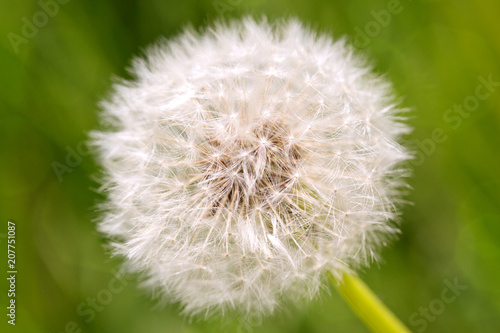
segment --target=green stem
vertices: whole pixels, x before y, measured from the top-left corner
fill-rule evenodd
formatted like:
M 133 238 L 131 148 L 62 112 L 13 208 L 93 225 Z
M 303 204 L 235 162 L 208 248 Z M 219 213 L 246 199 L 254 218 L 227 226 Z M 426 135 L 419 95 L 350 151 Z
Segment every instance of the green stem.
M 339 281 L 330 274 L 331 281 L 337 288 L 339 292 L 355 312 L 374 333 L 410 333 L 411 331 L 391 312 L 369 288 L 359 277 L 347 274 L 344 274 L 342 281 Z

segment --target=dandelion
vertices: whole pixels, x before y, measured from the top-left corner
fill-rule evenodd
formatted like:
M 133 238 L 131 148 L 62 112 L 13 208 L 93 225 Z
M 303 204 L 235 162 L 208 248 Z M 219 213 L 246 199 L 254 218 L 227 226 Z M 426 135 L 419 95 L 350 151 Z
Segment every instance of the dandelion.
M 343 40 L 334 41 L 326 35 L 316 35 L 295 20 L 274 24 L 248 18 L 227 24 L 218 24 L 200 34 L 189 30 L 174 40 L 162 42 L 146 51 L 146 59 L 135 59 L 131 70 L 135 80 L 118 82 L 110 99 L 102 104 L 102 120 L 109 130 L 92 133 L 104 171 L 103 188 L 108 197 L 98 229 L 111 239 L 116 254 L 124 257 L 126 270 L 143 275 L 145 285 L 158 297 L 169 302 L 179 302 L 185 313 L 191 315 L 219 313 L 235 310 L 244 313 L 269 314 L 285 302 L 314 298 L 329 272 L 337 282 L 379 259 L 381 249 L 397 232 L 397 209 L 406 170 L 400 165 L 410 157 L 397 140 L 408 131 L 386 81 L 373 73 L 364 60 Z

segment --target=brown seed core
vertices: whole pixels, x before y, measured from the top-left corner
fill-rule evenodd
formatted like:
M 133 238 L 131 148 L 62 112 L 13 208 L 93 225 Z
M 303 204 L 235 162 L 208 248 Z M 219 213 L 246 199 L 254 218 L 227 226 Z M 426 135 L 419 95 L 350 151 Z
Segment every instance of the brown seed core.
M 208 214 L 215 215 L 225 207 L 230 213 L 245 214 L 249 209 L 258 207 L 262 208 L 271 204 L 275 205 L 282 195 L 289 192 L 296 181 L 299 164 L 302 154 L 300 148 L 294 141 L 288 129 L 279 121 L 270 121 L 256 125 L 242 135 L 236 135 L 236 130 L 228 128 L 230 140 L 220 140 L 215 133 L 209 133 L 206 141 L 209 146 L 206 156 L 199 161 L 203 176 L 197 185 L 204 187 L 210 196 L 204 199 L 209 201 L 212 208 Z

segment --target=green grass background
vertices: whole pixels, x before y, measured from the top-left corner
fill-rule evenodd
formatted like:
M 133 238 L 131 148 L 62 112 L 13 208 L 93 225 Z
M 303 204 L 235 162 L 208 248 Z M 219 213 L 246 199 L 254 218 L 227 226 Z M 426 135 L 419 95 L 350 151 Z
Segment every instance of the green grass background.
M 368 332 L 363 325 L 334 290 L 325 290 L 318 299 L 306 305 L 294 306 L 262 321 L 255 317 L 249 322 L 209 320 L 191 323 L 179 316 L 176 305 L 158 310 L 132 279 L 87 322 L 91 315 L 78 315 L 77 309 L 89 310 L 88 300 L 104 294 L 120 261 L 110 259 L 103 247 L 104 239 L 95 231 L 93 207 L 101 198 L 92 190 L 98 185 L 91 179 L 98 169 L 91 156 L 85 156 L 59 181 L 52 167 L 54 161 L 65 165 L 69 148 L 75 150 L 86 138 L 86 133 L 97 126 L 96 105 L 109 91 L 113 76 L 129 77 L 126 71 L 131 59 L 160 36 L 175 36 L 187 23 L 200 28 L 220 16 L 227 18 L 250 14 L 269 17 L 296 16 L 316 29 L 337 36 L 355 37 L 357 28 L 362 30 L 375 19 L 371 12 L 386 9 L 391 0 L 339 1 L 230 0 L 212 1 L 114 0 L 73 0 L 59 6 L 59 12 L 15 50 L 8 37 L 10 32 L 22 36 L 23 16 L 30 21 L 41 8 L 35 0 L 1 1 L 0 8 L 0 226 L 1 326 L 13 332 L 315 332 Z M 415 128 L 408 144 L 415 147 L 431 138 L 434 129 L 441 128 L 447 137 L 414 168 L 410 198 L 414 204 L 403 209 L 402 238 L 384 251 L 385 262 L 368 269 L 360 275 L 390 308 L 415 332 L 500 332 L 500 86 L 469 115 L 460 117 L 460 125 L 453 127 L 442 118 L 446 111 L 475 93 L 479 76 L 500 82 L 500 4 L 495 0 L 467 1 L 420 1 L 400 0 L 401 12 L 391 16 L 391 21 L 372 37 L 362 51 L 372 59 L 377 71 L 387 73 L 404 105 L 414 109 L 410 122 Z M 6 237 L 8 220 L 17 222 L 17 326 L 7 326 Z M 455 280 L 468 287 L 424 328 L 424 324 L 412 325 L 408 318 L 422 307 L 437 306 L 446 282 Z

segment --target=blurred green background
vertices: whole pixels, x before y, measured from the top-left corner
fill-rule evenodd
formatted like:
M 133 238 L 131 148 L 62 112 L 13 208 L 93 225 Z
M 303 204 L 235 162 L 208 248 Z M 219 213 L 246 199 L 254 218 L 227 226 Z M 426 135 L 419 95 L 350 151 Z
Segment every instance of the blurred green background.
M 389 307 L 415 332 L 500 332 L 500 100 L 500 4 L 496 1 L 419 1 L 413 0 L 341 1 L 227 0 L 189 1 L 59 0 L 57 9 L 42 6 L 50 0 L 2 0 L 0 7 L 0 104 L 1 108 L 0 217 L 1 276 L 2 310 L 7 306 L 6 237 L 8 219 L 17 223 L 17 326 L 11 328 L 3 312 L 0 326 L 18 332 L 368 332 L 364 326 L 334 290 L 324 291 L 318 299 L 308 304 L 290 308 L 267 319 L 252 318 L 249 322 L 209 320 L 191 323 L 179 316 L 176 305 L 159 310 L 137 286 L 134 278 L 116 280 L 113 274 L 119 266 L 119 260 L 110 259 L 103 245 L 106 241 L 94 230 L 95 205 L 101 198 L 94 191 L 97 185 L 92 178 L 98 170 L 94 161 L 84 148 L 87 132 L 97 126 L 96 105 L 109 91 L 113 76 L 129 77 L 126 71 L 131 59 L 160 36 L 174 36 L 188 24 L 200 28 L 220 16 L 228 18 L 249 14 L 273 18 L 296 16 L 317 30 L 337 36 L 345 35 L 373 60 L 376 69 L 392 80 L 404 106 L 413 108 L 411 123 L 415 129 L 408 142 L 417 152 L 409 199 L 414 204 L 404 208 L 401 239 L 383 252 L 386 261 L 361 273 L 363 278 Z M 442 291 L 454 282 L 467 287 L 451 301 L 444 302 Z M 483 79 L 492 83 L 484 87 Z

